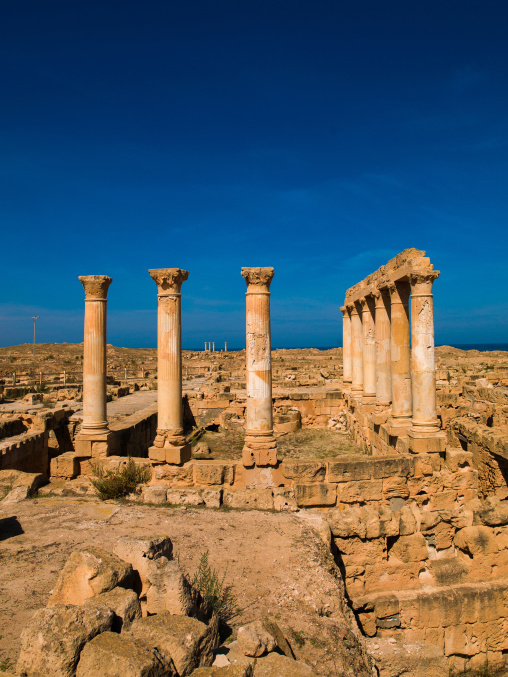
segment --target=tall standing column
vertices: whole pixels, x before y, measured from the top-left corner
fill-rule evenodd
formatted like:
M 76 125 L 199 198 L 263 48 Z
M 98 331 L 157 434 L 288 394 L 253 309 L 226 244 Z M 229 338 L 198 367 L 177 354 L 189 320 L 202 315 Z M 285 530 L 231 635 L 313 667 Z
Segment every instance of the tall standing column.
M 352 346 L 352 393 L 361 394 L 363 390 L 363 333 L 361 316 L 356 302 L 351 308 L 350 314 L 351 318 Z
M 412 413 L 411 380 L 410 365 L 409 309 L 409 301 L 410 287 L 408 282 L 402 281 L 397 281 L 389 286 L 391 305 L 391 364 L 392 386 L 392 411 L 390 421 L 391 427 L 404 427 L 410 424 Z
M 376 410 L 383 411 L 390 407 L 392 396 L 391 371 L 391 331 L 390 308 L 390 299 L 387 289 L 380 289 L 374 294 L 375 302 L 375 332 L 376 354 Z
M 376 348 L 375 344 L 374 301 L 372 297 L 368 296 L 359 302 L 362 310 L 363 346 L 363 382 L 362 401 L 366 404 L 374 403 L 376 395 Z
M 350 310 L 348 306 L 343 306 L 341 310 L 343 317 L 343 383 L 352 383 L 352 348 L 351 325 L 351 321 Z
M 410 276 L 411 292 L 411 330 L 412 346 L 411 365 L 413 408 L 411 432 L 429 436 L 440 431 L 437 415 L 436 402 L 434 331 L 432 286 L 434 281 L 440 274 L 436 271 L 423 273 L 415 273 Z
M 103 275 L 91 275 L 78 277 L 84 288 L 85 296 L 84 335 L 83 352 L 83 420 L 81 428 L 75 439 L 75 453 L 82 457 L 104 457 L 108 455 L 108 439 L 110 435 L 107 418 L 107 400 L 106 377 L 107 372 L 106 351 L 107 292 L 113 278 Z
M 243 267 L 241 273 L 247 282 L 246 303 L 246 381 L 247 395 L 245 441 L 242 456 L 244 467 L 277 465 L 277 452 L 276 443 L 273 433 L 272 395 L 271 341 L 270 318 L 270 284 L 274 275 L 274 269 L 270 267 Z
M 160 463 L 183 464 L 191 458 L 191 449 L 185 438 L 183 431 L 182 387 L 181 321 L 181 285 L 188 278 L 189 272 L 178 268 L 148 270 L 150 275 L 157 285 L 158 290 L 158 427 L 154 444 L 149 450 L 149 459 Z

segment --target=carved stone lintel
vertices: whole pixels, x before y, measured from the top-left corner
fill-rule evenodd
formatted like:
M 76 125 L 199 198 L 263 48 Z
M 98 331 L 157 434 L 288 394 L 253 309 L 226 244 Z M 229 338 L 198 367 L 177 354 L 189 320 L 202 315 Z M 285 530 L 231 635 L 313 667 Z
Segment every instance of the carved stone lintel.
M 175 294 L 179 294 L 181 290 L 181 286 L 184 281 L 188 279 L 189 273 L 188 271 L 178 268 L 166 268 L 164 269 L 151 269 L 148 271 L 153 280 L 155 281 L 158 287 L 158 293 L 162 296 Z
M 84 288 L 86 300 L 97 300 L 106 301 L 108 289 L 112 281 L 111 277 L 104 275 L 90 275 L 86 276 L 79 276 L 78 278 Z
M 274 267 L 242 267 L 241 274 L 245 279 L 248 285 L 247 290 L 249 292 L 268 292 L 274 275 Z

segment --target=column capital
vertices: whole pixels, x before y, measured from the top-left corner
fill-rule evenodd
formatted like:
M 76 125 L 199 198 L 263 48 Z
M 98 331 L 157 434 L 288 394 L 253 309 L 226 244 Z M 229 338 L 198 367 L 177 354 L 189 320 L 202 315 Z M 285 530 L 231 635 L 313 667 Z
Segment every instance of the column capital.
M 385 300 L 389 299 L 390 295 L 389 294 L 389 290 L 386 286 L 382 288 L 379 288 L 372 292 L 371 295 L 375 301 L 375 308 L 379 308 L 383 306 Z
M 350 311 L 350 306 L 345 305 L 345 306 L 340 307 L 340 309 L 343 315 L 343 317 L 349 317 Z
M 86 300 L 97 300 L 106 301 L 108 289 L 112 281 L 111 277 L 104 275 L 90 275 L 86 276 L 79 276 L 78 278 L 84 288 Z
M 188 279 L 189 273 L 188 271 L 178 268 L 165 268 L 163 269 L 151 269 L 148 271 L 153 280 L 156 282 L 159 296 L 169 296 L 180 293 L 182 283 Z
M 247 282 L 247 293 L 265 293 L 269 292 L 270 285 L 274 275 L 274 267 L 242 267 L 241 274 Z
M 399 281 L 395 281 L 397 282 L 392 282 L 387 286 L 387 290 L 390 295 L 391 303 L 402 303 L 403 305 L 407 305 L 409 301 L 410 290 L 410 286 L 409 282 Z
M 439 277 L 439 271 L 422 271 L 420 272 L 416 271 L 410 275 L 410 283 L 413 296 L 428 296 L 432 295 L 432 288 L 434 280 Z

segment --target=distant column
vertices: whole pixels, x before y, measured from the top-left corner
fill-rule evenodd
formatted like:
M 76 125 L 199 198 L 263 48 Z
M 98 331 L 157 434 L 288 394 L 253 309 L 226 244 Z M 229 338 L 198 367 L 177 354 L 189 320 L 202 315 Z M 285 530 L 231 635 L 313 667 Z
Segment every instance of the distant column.
M 390 406 L 392 397 L 391 378 L 391 333 L 390 310 L 390 297 L 387 289 L 380 289 L 374 294 L 375 302 L 375 330 L 376 352 L 376 407 L 378 411 L 382 411 L 386 409 Z
M 343 317 L 343 383 L 352 383 L 352 350 L 351 327 L 351 321 L 350 310 L 348 306 L 342 306 L 341 310 Z
M 410 276 L 411 292 L 411 336 L 412 342 L 411 365 L 413 407 L 411 432 L 427 435 L 439 432 L 439 422 L 437 417 L 436 400 L 435 367 L 434 336 L 433 301 L 432 289 L 434 280 L 439 276 L 437 272 L 415 273 Z
M 215 344 L 213 341 L 212 346 L 212 352 L 215 352 Z
M 392 410 L 390 423 L 393 427 L 409 425 L 412 415 L 411 378 L 410 367 L 409 304 L 410 287 L 408 282 L 398 281 L 389 286 L 389 290 L 391 302 L 391 365 L 392 387 Z
M 362 309 L 363 349 L 363 380 L 362 401 L 367 404 L 374 403 L 376 392 L 376 355 L 374 313 L 375 315 L 374 300 L 372 297 L 368 296 L 359 302 Z
M 245 440 L 242 456 L 244 467 L 277 465 L 277 447 L 273 432 L 272 400 L 271 336 L 270 325 L 270 296 L 269 287 L 274 275 L 274 269 L 270 267 L 243 267 L 241 273 L 247 282 L 246 303 L 246 382 L 247 394 Z
M 225 342 L 225 345 L 224 352 L 227 352 L 227 342 Z
M 103 275 L 92 275 L 78 277 L 84 288 L 85 296 L 84 337 L 83 354 L 83 419 L 81 428 L 75 439 L 75 450 L 78 455 L 83 457 L 108 456 L 107 440 L 110 435 L 107 419 L 107 399 L 106 376 L 107 372 L 106 357 L 106 337 L 107 293 L 113 278 Z
M 352 342 L 352 392 L 360 395 L 363 390 L 363 341 L 362 322 L 360 313 L 356 302 L 351 308 L 350 314 L 351 318 Z
M 179 268 L 149 269 L 149 274 L 156 283 L 158 288 L 158 425 L 155 443 L 149 450 L 149 458 L 155 462 L 161 463 L 182 464 L 191 458 L 191 449 L 185 438 L 183 429 L 182 388 L 181 316 L 181 285 L 188 278 L 189 272 Z
M 207 349 L 207 342 L 204 342 L 204 346 L 205 346 L 204 350 L 206 353 Z

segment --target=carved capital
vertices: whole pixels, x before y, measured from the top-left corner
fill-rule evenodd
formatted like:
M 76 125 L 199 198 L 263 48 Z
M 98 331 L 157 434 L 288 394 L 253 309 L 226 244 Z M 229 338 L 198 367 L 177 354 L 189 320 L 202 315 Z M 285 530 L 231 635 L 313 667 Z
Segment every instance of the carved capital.
M 274 275 L 274 267 L 242 267 L 241 272 L 242 277 L 244 277 L 247 283 L 247 292 L 268 292 Z
M 407 305 L 409 300 L 410 291 L 410 286 L 408 282 L 400 281 L 395 281 L 397 282 L 392 282 L 388 285 L 387 289 L 390 295 L 391 303 L 393 304 L 397 303 Z
M 152 269 L 148 271 L 150 275 L 157 285 L 159 295 L 164 296 L 175 294 L 179 294 L 181 290 L 181 286 L 184 281 L 188 279 L 189 272 L 179 268 L 166 268 L 164 269 Z
M 350 314 L 350 307 L 348 306 L 341 306 L 340 309 L 342 313 L 344 318 L 349 318 Z
M 79 276 L 78 278 L 84 288 L 86 300 L 98 300 L 105 301 L 107 298 L 107 292 L 112 280 L 109 276 L 103 275 L 91 275 L 87 276 Z
M 410 280 L 411 290 L 413 294 L 418 296 L 425 295 L 432 295 L 432 288 L 434 280 L 439 276 L 439 271 L 416 271 L 410 274 Z

